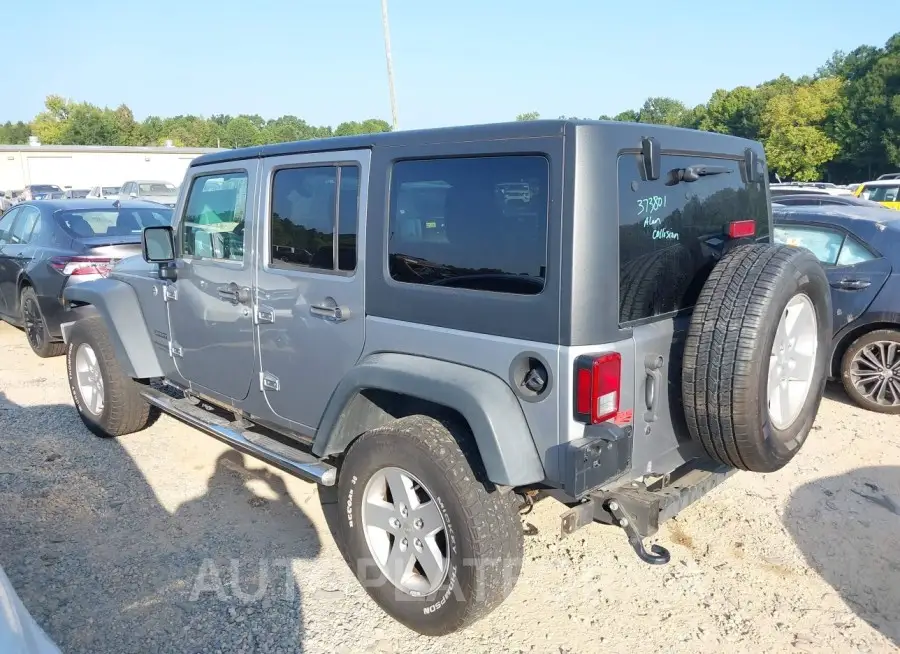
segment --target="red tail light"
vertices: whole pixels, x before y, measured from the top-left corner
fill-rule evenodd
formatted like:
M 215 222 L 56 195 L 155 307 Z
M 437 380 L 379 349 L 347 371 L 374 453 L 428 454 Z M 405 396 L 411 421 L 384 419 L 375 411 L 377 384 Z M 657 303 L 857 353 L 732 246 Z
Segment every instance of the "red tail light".
M 615 417 L 619 411 L 621 383 L 621 356 L 617 353 L 608 353 L 596 357 L 584 355 L 576 358 L 575 393 L 575 419 L 586 424 L 596 424 L 604 422 Z
M 731 222 L 728 226 L 727 233 L 730 238 L 740 238 L 751 237 L 755 235 L 755 221 L 751 220 L 744 220 Z
M 50 266 L 55 270 L 66 276 L 81 275 L 98 275 L 107 276 L 112 268 L 113 260 L 109 258 L 82 256 L 73 256 L 71 257 L 61 256 L 50 258 Z

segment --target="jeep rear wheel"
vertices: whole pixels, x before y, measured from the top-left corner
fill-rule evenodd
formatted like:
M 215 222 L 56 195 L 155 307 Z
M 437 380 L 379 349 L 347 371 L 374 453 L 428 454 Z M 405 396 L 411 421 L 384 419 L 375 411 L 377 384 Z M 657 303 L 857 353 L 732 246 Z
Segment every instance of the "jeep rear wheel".
M 772 472 L 786 465 L 800 449 L 812 426 L 823 394 L 827 374 L 832 325 L 830 288 L 823 268 L 809 251 L 785 246 L 753 245 L 738 247 L 726 254 L 710 274 L 696 305 L 685 346 L 683 378 L 683 397 L 688 428 L 710 457 L 729 466 L 757 472 Z
M 351 446 L 341 466 L 338 487 L 339 526 L 338 539 L 343 555 L 370 596 L 391 616 L 416 632 L 434 637 L 459 630 L 488 614 L 511 592 L 522 566 L 523 538 L 516 494 L 487 488 L 480 469 L 476 472 L 460 446 L 467 447 L 468 434 L 434 418 L 419 415 L 403 418 L 364 434 Z
M 138 383 L 126 375 L 115 357 L 114 348 L 102 319 L 97 316 L 79 321 L 73 326 L 66 351 L 67 373 L 73 401 L 81 419 L 91 432 L 102 437 L 120 436 L 142 430 L 150 423 L 153 413 L 150 406 L 140 394 Z

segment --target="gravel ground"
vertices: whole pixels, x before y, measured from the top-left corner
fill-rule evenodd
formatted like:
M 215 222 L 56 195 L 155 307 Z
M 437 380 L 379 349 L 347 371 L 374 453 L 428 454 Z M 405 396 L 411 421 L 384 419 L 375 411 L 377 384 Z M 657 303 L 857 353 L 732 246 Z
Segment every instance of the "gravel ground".
M 371 602 L 347 569 L 330 536 L 314 487 L 241 455 L 166 416 L 142 433 L 106 442 L 84 430 L 71 405 L 63 359 L 41 360 L 31 354 L 20 332 L 0 324 L 0 561 L 28 609 L 66 653 L 271 652 L 722 652 L 894 652 L 900 642 L 900 488 L 900 418 L 867 413 L 849 405 L 839 390 L 830 390 L 809 443 L 788 469 L 769 475 L 738 474 L 663 528 L 658 538 L 672 550 L 672 564 L 654 568 L 638 562 L 620 531 L 592 524 L 563 541 L 558 538 L 560 505 L 549 499 L 539 503 L 527 520 L 538 532 L 526 538 L 526 559 L 518 587 L 502 607 L 467 631 L 441 639 L 422 638 L 392 621 Z

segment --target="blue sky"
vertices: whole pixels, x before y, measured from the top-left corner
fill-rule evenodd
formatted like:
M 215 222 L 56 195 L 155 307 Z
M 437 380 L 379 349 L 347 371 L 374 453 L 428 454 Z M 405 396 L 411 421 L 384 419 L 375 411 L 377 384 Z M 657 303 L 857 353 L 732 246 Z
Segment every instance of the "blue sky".
M 545 118 L 564 114 L 593 117 L 638 107 L 650 95 L 670 95 L 692 105 L 706 101 L 714 89 L 756 84 L 784 73 L 794 76 L 812 72 L 836 49 L 850 50 L 861 44 L 882 45 L 900 24 L 888 17 L 889 0 L 862 0 L 849 4 L 835 0 L 803 0 L 706 3 L 698 0 L 479 0 L 389 0 L 400 129 L 511 120 L 520 112 L 539 111 Z M 373 117 L 391 120 L 379 0 L 159 0 L 131 3 L 108 0 L 17 2 L 10 30 L 5 30 L 0 121 L 29 119 L 42 108 L 44 96 L 53 93 L 102 105 L 129 104 L 138 120 L 148 115 L 257 113 L 267 118 L 293 113 L 316 125 Z

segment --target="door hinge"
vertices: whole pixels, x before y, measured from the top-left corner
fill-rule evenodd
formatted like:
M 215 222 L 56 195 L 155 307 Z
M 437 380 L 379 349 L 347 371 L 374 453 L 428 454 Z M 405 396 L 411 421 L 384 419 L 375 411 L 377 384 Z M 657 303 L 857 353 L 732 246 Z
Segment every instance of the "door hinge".
M 169 341 L 169 353 L 171 357 L 176 357 L 183 358 L 183 348 L 177 344 L 173 341 Z
M 166 302 L 173 301 L 177 300 L 178 295 L 177 286 L 171 283 L 165 285 L 164 290 L 164 299 Z
M 260 372 L 260 386 L 262 391 L 270 390 L 271 391 L 280 391 L 280 384 L 279 379 L 270 373 L 266 372 Z
M 263 305 L 257 305 L 255 312 L 255 324 L 270 324 L 274 323 L 275 317 L 275 312 L 273 308 Z

